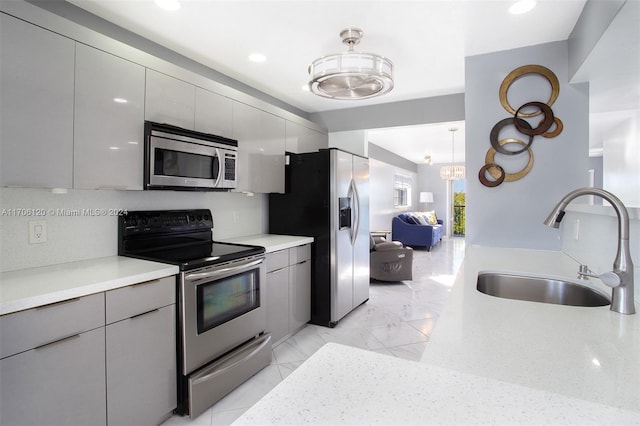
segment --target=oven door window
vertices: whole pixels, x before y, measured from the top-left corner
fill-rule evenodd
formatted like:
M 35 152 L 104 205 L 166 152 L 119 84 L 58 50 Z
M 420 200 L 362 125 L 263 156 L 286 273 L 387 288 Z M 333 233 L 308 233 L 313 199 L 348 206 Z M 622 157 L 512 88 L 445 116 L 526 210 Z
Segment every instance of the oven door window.
M 250 271 L 213 281 L 198 285 L 196 290 L 197 304 L 197 329 L 198 335 L 208 330 L 242 315 L 260 306 L 259 287 L 259 268 Z
M 214 180 L 218 180 L 219 164 L 219 159 L 217 155 L 207 155 L 197 154 L 161 148 L 155 148 L 154 163 L 154 174 L 159 175 L 190 178 L 210 179 Z

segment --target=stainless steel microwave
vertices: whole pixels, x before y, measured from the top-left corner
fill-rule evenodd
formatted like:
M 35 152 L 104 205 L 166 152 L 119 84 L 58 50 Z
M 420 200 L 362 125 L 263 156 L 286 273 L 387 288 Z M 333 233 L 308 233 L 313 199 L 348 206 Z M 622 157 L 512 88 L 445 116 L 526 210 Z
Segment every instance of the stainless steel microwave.
M 219 136 L 189 130 L 170 125 L 145 121 L 144 172 L 144 189 L 204 190 L 228 190 L 237 187 L 237 141 Z

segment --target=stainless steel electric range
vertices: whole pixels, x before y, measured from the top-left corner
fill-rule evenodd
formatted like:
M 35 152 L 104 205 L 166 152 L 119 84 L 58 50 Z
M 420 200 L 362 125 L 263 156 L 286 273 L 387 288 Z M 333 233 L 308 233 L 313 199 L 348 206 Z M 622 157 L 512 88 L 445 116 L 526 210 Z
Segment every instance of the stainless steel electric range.
M 178 406 L 175 412 L 193 418 L 271 362 L 271 334 L 265 333 L 266 315 L 264 284 L 266 280 L 265 251 L 263 247 L 217 242 L 212 240 L 213 219 L 209 209 L 192 210 L 150 211 L 131 211 L 119 217 L 118 255 L 126 256 L 178 265 L 180 269 L 176 284 L 177 298 L 177 310 Z

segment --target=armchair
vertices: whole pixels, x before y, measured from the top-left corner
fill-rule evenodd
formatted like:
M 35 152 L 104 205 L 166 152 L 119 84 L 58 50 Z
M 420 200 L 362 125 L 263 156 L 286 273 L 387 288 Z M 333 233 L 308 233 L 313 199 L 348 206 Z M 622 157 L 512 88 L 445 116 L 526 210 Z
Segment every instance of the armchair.
M 386 281 L 395 281 L 412 280 L 412 265 L 413 251 L 411 247 L 404 247 L 401 243 L 396 241 L 388 242 L 382 237 L 370 237 L 370 277 L 377 280 Z

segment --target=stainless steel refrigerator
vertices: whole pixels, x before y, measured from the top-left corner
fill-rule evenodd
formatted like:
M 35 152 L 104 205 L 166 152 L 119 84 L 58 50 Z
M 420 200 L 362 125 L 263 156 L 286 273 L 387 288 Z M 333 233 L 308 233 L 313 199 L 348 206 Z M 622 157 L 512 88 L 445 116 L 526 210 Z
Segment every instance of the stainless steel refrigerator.
M 331 148 L 312 153 L 290 154 L 285 173 L 286 185 L 285 194 L 269 194 L 269 232 L 275 234 L 301 235 L 315 237 L 312 245 L 311 314 L 311 323 L 330 327 L 334 327 L 342 318 L 369 298 L 369 162 L 366 158 L 337 149 Z

